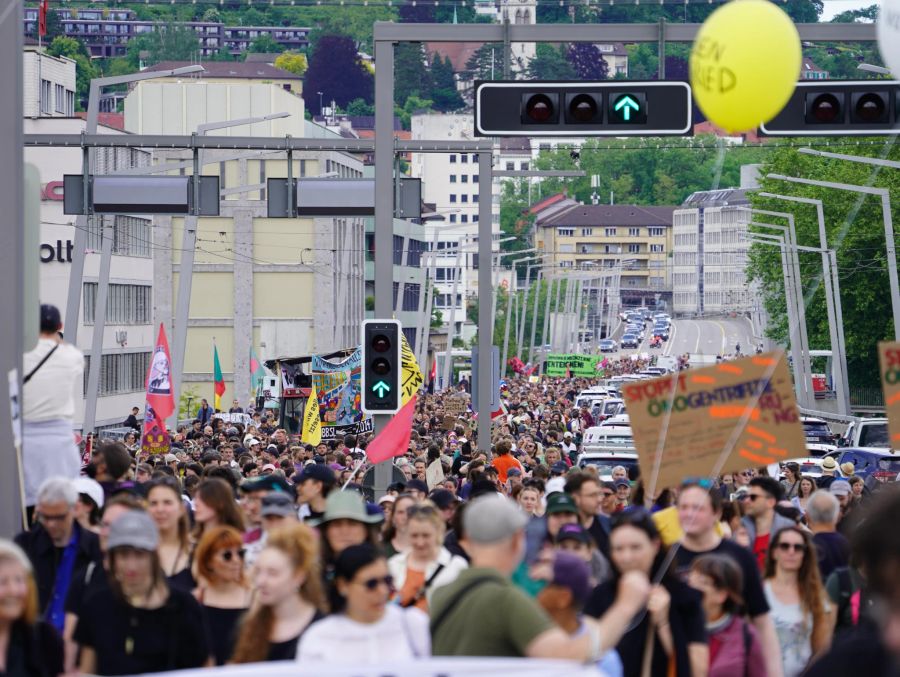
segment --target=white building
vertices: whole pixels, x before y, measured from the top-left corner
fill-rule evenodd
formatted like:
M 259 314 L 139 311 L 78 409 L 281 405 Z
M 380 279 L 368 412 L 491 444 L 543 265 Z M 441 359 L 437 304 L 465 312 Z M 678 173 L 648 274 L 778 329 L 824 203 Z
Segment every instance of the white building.
M 478 153 L 413 153 L 410 168 L 411 175 L 422 180 L 422 202 L 434 205 L 437 212 L 445 217 L 443 222 L 425 222 L 425 236 L 429 249 L 442 250 L 463 243 L 474 243 L 478 234 L 479 218 Z M 477 256 L 473 245 L 468 253 L 460 255 L 458 269 L 456 254 L 438 256 L 434 272 L 435 286 L 435 306 L 443 315 L 445 324 L 454 313 L 454 335 L 468 341 L 475 333 L 475 325 L 466 321 L 466 300 L 477 296 Z M 412 140 L 458 140 L 473 139 L 471 115 L 422 114 L 412 116 Z M 499 190 L 493 189 L 494 199 L 498 200 L 496 215 L 497 221 L 492 224 L 492 234 L 496 237 L 499 233 Z M 454 280 L 459 276 L 455 299 L 453 295 Z
M 748 213 L 738 208 L 749 204 L 745 189 L 726 189 L 714 191 L 694 192 L 673 215 L 674 244 L 673 289 L 673 309 L 675 313 L 693 315 L 749 312 L 754 304 L 754 291 L 747 283 L 745 272 L 749 245 L 744 239 L 750 217 Z
M 94 326 L 95 302 L 99 280 L 101 218 L 115 229 L 96 415 L 97 428 L 119 427 L 134 406 L 142 406 L 147 372 L 155 338 L 152 313 L 153 267 L 152 221 L 144 216 L 91 217 L 88 222 L 87 252 L 76 344 L 87 355 L 84 383 L 76 398 L 75 426 L 81 428 Z M 25 160 L 38 168 L 41 186 L 41 209 L 40 251 L 34 254 L 40 257 L 40 301 L 57 306 L 65 318 L 76 217 L 63 214 L 62 182 L 64 174 L 79 174 L 82 170 L 82 154 L 79 148 L 25 148 Z M 93 152 L 95 173 L 127 173 L 128 169 L 148 165 L 151 155 L 141 149 L 97 149 Z M 77 118 L 41 117 L 24 120 L 24 133 L 53 134 L 78 134 L 85 131 L 85 121 Z M 121 133 L 101 125 L 97 133 Z M 26 98 L 29 94 L 29 84 L 26 80 Z
M 76 78 L 76 61 L 65 57 L 55 57 L 48 55 L 35 46 L 27 46 L 23 54 L 23 75 L 24 85 L 23 114 L 25 118 L 54 117 L 74 117 Z

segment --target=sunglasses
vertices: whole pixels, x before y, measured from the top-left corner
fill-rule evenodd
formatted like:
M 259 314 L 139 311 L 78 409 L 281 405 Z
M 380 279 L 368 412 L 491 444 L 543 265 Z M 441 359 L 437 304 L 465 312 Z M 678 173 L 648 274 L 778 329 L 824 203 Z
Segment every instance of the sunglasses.
M 795 552 L 799 552 L 801 553 L 806 551 L 806 545 L 802 543 L 796 543 L 780 542 L 777 547 L 780 551 L 785 552 L 792 550 Z
M 749 501 L 754 502 L 758 499 L 761 499 L 766 497 L 761 494 L 748 494 L 744 497 Z
M 226 562 L 230 562 L 236 558 L 243 560 L 245 556 L 245 549 L 241 548 L 242 549 L 231 549 L 221 552 L 222 559 Z
M 369 591 L 373 591 L 377 590 L 379 586 L 383 584 L 390 590 L 394 590 L 394 583 L 393 576 L 390 576 L 371 578 L 359 583 Z

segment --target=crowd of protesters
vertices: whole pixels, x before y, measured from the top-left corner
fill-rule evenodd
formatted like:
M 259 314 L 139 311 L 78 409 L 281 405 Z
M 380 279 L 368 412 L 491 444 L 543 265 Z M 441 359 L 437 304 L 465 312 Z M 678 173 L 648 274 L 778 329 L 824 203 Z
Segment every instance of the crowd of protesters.
M 420 395 L 408 450 L 393 461 L 397 473 L 384 496 L 375 496 L 365 478 L 367 440 L 355 435 L 307 446 L 278 427 L 272 413 L 253 412 L 247 426 L 208 416 L 173 434 L 170 454 L 147 455 L 132 441 L 98 441 L 81 477 L 46 476 L 35 491 L 31 527 L 0 548 L 0 673 L 54 675 L 77 671 L 103 675 L 135 674 L 236 663 L 285 660 L 360 665 L 449 655 L 565 658 L 595 663 L 608 675 L 772 675 L 897 675 L 900 647 L 900 537 L 893 525 L 900 510 L 900 494 L 888 483 L 875 492 L 847 469 L 814 482 L 789 465 L 781 479 L 755 468 L 715 478 L 685 478 L 683 485 L 652 492 L 634 469 L 614 468 L 610 480 L 577 463 L 583 432 L 596 423 L 590 411 L 573 405 L 588 379 L 512 379 L 502 393 L 506 413 L 495 420 L 490 444 L 478 444 L 472 414 L 449 415 L 452 392 Z

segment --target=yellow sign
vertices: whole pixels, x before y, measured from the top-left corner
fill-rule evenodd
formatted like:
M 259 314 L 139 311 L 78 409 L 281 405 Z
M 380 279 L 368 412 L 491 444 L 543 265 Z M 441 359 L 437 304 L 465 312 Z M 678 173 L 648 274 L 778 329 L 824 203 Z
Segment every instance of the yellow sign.
M 414 355 L 405 335 L 401 331 L 401 352 L 402 374 L 401 406 L 405 405 L 420 389 L 424 382 L 424 377 L 417 363 Z
M 302 426 L 301 431 L 301 441 L 306 444 L 317 445 L 321 442 L 322 432 L 319 404 L 315 388 L 311 388 L 309 397 L 304 409 Z
M 887 414 L 891 448 L 900 448 L 900 342 L 879 342 L 878 346 L 881 377 L 885 409 Z
M 670 376 L 630 383 L 621 389 L 630 421 L 644 481 L 651 481 L 662 434 L 666 436 L 662 444 L 656 488 L 675 487 L 688 477 L 704 477 L 773 463 L 806 455 L 805 437 L 796 406 L 791 377 L 782 351 L 721 363 L 705 368 L 682 371 Z

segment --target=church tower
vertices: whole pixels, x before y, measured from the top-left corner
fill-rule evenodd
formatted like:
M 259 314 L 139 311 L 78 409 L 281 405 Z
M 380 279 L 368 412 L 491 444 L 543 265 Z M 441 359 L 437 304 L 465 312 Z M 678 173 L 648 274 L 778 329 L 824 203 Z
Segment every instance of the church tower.
M 498 17 L 501 22 L 508 18 L 509 23 L 515 25 L 536 25 L 536 0 L 500 0 L 500 12 Z M 535 43 L 512 43 L 510 47 L 512 60 L 511 69 L 514 73 L 523 71 L 527 68 L 530 61 L 535 55 Z

